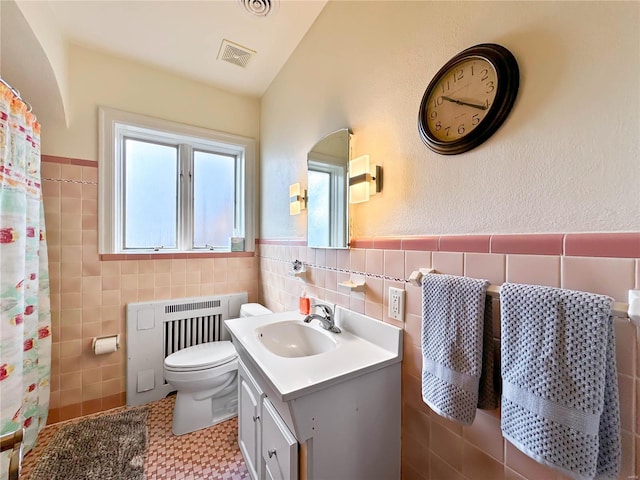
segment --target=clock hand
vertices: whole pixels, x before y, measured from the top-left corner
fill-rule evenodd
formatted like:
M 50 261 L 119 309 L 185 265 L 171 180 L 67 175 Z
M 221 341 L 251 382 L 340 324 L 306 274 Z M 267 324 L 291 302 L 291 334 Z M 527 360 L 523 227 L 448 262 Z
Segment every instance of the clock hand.
M 451 97 L 446 96 L 442 96 L 443 99 L 450 102 L 455 103 L 459 105 L 464 105 L 468 106 L 482 110 L 486 110 L 487 108 L 488 107 L 484 105 L 474 104 L 451 98 Z

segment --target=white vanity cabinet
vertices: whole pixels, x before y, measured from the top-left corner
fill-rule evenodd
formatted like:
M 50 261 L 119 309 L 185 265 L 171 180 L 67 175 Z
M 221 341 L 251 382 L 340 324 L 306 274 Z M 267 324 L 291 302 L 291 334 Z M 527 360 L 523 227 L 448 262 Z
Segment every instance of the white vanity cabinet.
M 279 415 L 272 403 L 266 398 L 265 394 L 253 377 L 242 360 L 238 360 L 238 443 L 250 475 L 253 480 L 296 480 L 298 476 L 298 445 L 297 441 Z
M 400 362 L 288 401 L 282 400 L 241 345 L 239 349 L 241 368 L 239 422 L 239 438 L 242 452 L 249 470 L 257 472 L 256 480 L 393 480 L 400 478 Z M 255 421 L 260 454 L 256 456 L 253 449 L 247 448 L 252 432 L 244 433 L 244 426 L 253 424 L 253 403 L 245 399 L 243 375 L 257 381 L 256 391 L 263 392 L 259 423 Z
M 262 459 L 261 444 L 262 434 L 262 403 L 264 394 L 244 365 L 242 361 L 238 361 L 238 439 L 239 447 L 243 456 L 250 475 L 253 480 L 259 480 L 263 478 L 264 462 Z
M 265 480 L 296 480 L 298 477 L 298 442 L 289 430 L 268 398 L 263 399 L 263 421 L 262 454 L 265 466 Z
M 284 312 L 246 319 L 233 319 L 225 322 L 232 336 L 239 358 L 239 441 L 241 450 L 253 480 L 400 480 L 401 440 L 401 384 L 402 330 L 374 319 L 337 307 L 336 324 L 343 333 L 328 333 L 318 325 L 302 323 L 303 316 L 293 312 Z M 325 346 L 321 353 L 291 349 L 289 345 L 304 345 L 303 340 L 310 342 L 311 346 Z M 316 342 L 318 335 L 327 336 L 331 343 L 328 348 L 321 342 Z M 313 335 L 305 331 L 309 328 L 318 329 Z

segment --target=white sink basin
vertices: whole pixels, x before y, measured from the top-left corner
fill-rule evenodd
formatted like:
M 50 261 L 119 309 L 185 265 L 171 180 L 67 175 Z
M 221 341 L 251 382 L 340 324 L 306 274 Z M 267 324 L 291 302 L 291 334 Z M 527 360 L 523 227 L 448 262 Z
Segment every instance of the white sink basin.
M 298 321 L 293 320 L 270 324 L 256 329 L 256 333 L 259 341 L 271 352 L 278 356 L 291 358 L 294 357 L 306 357 L 316 355 L 330 351 L 336 348 L 336 342 L 327 334 Z
M 290 401 L 358 376 L 401 362 L 403 331 L 396 327 L 338 306 L 334 310 L 335 323 L 343 333 L 336 334 L 324 330 L 317 320 L 303 324 L 304 315 L 291 311 L 246 318 L 228 319 L 225 323 L 240 357 L 252 363 L 280 401 Z

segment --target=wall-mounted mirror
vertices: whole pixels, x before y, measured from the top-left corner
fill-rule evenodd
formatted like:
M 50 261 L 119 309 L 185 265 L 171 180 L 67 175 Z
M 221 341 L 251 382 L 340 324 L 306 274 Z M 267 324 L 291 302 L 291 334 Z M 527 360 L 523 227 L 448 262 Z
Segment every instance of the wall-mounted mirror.
M 349 129 L 341 129 L 330 134 L 319 140 L 308 153 L 307 164 L 308 177 L 307 230 L 307 243 L 308 247 L 331 248 L 348 248 L 349 237 L 348 170 L 350 155 L 350 145 L 351 133 Z

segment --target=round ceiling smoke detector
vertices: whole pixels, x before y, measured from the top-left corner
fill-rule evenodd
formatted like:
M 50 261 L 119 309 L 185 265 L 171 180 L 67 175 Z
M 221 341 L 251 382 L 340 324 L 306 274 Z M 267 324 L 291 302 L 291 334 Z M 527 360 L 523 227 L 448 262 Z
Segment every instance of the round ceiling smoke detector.
M 272 13 L 275 9 L 279 0 L 238 0 L 242 5 L 245 11 L 255 16 L 261 17 L 265 17 Z

